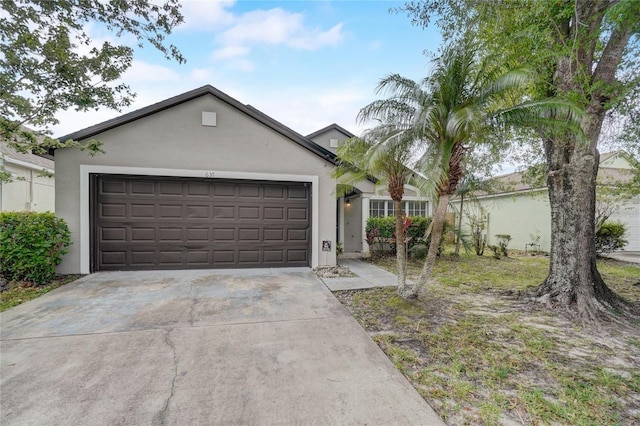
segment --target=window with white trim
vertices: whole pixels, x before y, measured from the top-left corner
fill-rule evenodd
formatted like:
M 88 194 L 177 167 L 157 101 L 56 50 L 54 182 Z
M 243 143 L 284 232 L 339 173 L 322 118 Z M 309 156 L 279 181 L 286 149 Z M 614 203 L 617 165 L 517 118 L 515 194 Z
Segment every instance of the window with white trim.
M 426 201 L 407 201 L 405 205 L 405 211 L 408 216 L 426 216 Z
M 370 217 L 382 217 L 386 216 L 386 201 L 376 200 L 371 200 L 370 203 Z
M 394 216 L 395 212 L 394 202 L 391 200 L 370 200 L 370 208 L 369 215 L 372 217 L 377 217 Z M 403 211 L 409 216 L 427 216 L 427 201 L 403 201 Z

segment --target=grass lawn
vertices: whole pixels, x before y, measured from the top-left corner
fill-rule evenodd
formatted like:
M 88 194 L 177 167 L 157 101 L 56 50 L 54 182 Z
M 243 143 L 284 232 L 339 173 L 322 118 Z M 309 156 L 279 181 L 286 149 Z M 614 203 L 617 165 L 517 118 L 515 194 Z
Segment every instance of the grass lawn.
M 460 259 L 444 258 L 438 260 L 435 275 L 440 284 L 432 286 L 425 301 L 406 301 L 397 296 L 394 288 L 335 292 L 337 296 L 420 393 L 448 424 L 510 424 L 617 425 L 640 424 L 640 324 L 625 325 L 605 324 L 600 331 L 581 327 L 577 322 L 549 311 L 546 307 L 509 296 L 505 290 L 521 290 L 541 283 L 548 271 L 548 258 L 527 256 L 498 259 L 463 255 Z M 640 267 L 607 260 L 600 263 L 599 269 L 608 285 L 632 303 L 640 302 Z M 409 279 L 415 279 L 421 270 L 422 262 L 410 262 Z M 377 264 L 395 273 L 395 258 L 378 260 Z
M 84 275 L 63 275 L 61 276 L 57 276 L 50 284 L 44 285 L 37 285 L 27 282 L 9 282 L 9 289 L 0 293 L 0 312 L 4 311 L 25 302 L 36 298 L 48 292 L 73 281 L 83 276 Z

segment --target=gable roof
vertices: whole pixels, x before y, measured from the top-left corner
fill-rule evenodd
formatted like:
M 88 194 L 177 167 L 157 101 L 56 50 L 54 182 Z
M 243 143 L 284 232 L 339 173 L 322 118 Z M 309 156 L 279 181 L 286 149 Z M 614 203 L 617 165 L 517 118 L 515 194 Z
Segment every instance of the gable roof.
M 61 142 L 68 140 L 82 140 L 90 138 L 104 132 L 146 117 L 206 95 L 213 96 L 239 111 L 252 118 L 332 164 L 337 164 L 337 158 L 335 154 L 312 141 L 249 105 L 245 105 L 230 96 L 210 85 L 206 85 L 126 114 L 66 135 L 59 138 Z M 55 149 L 50 149 L 49 154 L 54 155 Z
M 320 135 L 332 130 L 336 130 L 343 134 L 348 138 L 356 137 L 355 136 L 355 135 L 342 127 L 335 123 L 333 123 L 306 136 L 307 139 L 312 139 Z

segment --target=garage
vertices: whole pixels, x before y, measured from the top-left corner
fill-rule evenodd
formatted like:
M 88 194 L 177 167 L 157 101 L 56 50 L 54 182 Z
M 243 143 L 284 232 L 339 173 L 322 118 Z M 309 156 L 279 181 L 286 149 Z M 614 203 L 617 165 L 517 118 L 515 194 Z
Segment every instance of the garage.
M 91 254 L 91 271 L 122 270 L 279 267 L 310 266 L 311 247 L 311 184 L 307 182 L 285 182 L 178 177 L 90 174 Z

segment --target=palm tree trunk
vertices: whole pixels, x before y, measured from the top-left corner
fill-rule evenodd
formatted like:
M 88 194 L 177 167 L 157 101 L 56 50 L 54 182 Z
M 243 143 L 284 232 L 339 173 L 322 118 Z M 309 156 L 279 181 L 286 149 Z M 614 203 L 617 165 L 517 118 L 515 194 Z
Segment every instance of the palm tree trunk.
M 460 210 L 456 238 L 455 255 L 459 257 L 460 245 L 461 230 L 462 220 L 463 209 L 464 197 L 464 193 L 461 194 Z
M 440 243 L 443 233 L 446 215 L 446 211 L 449 201 L 450 195 L 445 193 L 440 195 L 438 200 L 438 204 L 433 216 L 432 222 L 433 226 L 429 248 L 423 269 L 413 288 L 413 296 L 417 296 L 422 288 L 424 288 L 432 273 L 436 260 Z
M 406 248 L 404 240 L 404 224 L 402 208 L 402 200 L 394 200 L 395 214 L 395 225 L 396 247 L 397 264 L 398 294 L 402 297 L 411 297 L 411 288 L 406 284 L 407 266 Z

